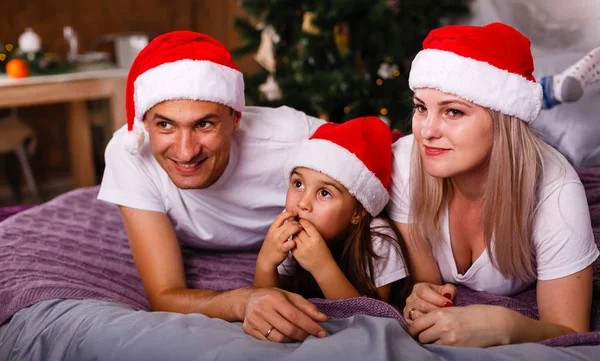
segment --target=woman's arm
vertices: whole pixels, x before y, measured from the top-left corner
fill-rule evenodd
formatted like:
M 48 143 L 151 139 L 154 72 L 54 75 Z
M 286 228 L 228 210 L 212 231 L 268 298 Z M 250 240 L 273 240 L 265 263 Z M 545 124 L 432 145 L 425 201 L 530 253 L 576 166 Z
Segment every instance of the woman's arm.
M 552 280 L 541 280 L 537 282 L 537 297 L 539 321 L 533 320 L 526 322 L 521 322 L 516 328 L 517 332 L 513 337 L 514 342 L 533 342 L 566 334 L 588 332 L 590 317 L 593 287 L 593 280 L 592 265 L 583 270 L 568 276 Z
M 415 283 L 422 282 L 426 282 L 440 285 L 442 282 L 438 266 L 433 254 L 430 244 L 425 240 L 415 239 L 410 229 L 411 225 L 409 224 L 394 222 L 405 242 L 408 255 L 405 255 L 408 261 L 410 274 Z
M 543 340 L 568 334 L 589 331 L 589 321 L 592 296 L 592 269 L 590 265 L 586 269 L 566 277 L 548 281 L 537 281 L 539 320 L 532 319 L 505 307 L 485 305 L 475 305 L 460 307 L 441 308 L 420 316 L 410 326 L 409 333 L 425 343 L 479 347 L 530 342 L 538 342 Z

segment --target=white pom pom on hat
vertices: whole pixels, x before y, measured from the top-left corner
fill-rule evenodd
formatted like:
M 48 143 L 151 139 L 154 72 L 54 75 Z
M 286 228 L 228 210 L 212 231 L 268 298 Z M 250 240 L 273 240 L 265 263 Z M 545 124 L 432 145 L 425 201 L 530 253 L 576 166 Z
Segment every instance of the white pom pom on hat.
M 231 55 L 224 45 L 207 35 L 190 31 L 174 31 L 156 37 L 138 54 L 129 71 L 126 88 L 126 108 L 128 133 L 124 140 L 124 148 L 132 154 L 137 154 L 143 144 L 144 136 L 142 129 L 134 129 L 134 119 L 143 120 L 145 113 L 155 105 L 164 101 L 185 99 L 210 101 L 228 106 L 237 111 L 243 111 L 245 105 L 243 76 L 232 59 Z

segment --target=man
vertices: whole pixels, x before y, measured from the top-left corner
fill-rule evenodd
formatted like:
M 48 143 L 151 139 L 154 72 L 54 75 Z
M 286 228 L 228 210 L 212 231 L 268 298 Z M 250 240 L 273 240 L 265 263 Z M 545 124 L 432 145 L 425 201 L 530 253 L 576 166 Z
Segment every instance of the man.
M 322 121 L 286 107 L 275 109 L 251 107 L 245 108 L 243 77 L 224 46 L 208 36 L 188 31 L 177 31 L 157 37 L 136 57 L 129 74 L 126 95 L 127 127 L 116 132 L 106 149 L 106 168 L 98 198 L 119 205 L 135 262 L 153 310 L 186 313 L 200 313 L 230 321 L 243 320 L 243 331 L 259 339 L 281 342 L 305 339 L 309 334 L 323 338 L 326 331 L 316 322 L 327 320 L 314 306 L 300 296 L 277 289 L 259 289 L 250 287 L 223 292 L 187 288 L 179 242 L 199 249 L 226 250 L 258 249 L 275 216 L 280 213 L 284 204 L 287 185 L 282 173 L 287 150 L 312 134 Z

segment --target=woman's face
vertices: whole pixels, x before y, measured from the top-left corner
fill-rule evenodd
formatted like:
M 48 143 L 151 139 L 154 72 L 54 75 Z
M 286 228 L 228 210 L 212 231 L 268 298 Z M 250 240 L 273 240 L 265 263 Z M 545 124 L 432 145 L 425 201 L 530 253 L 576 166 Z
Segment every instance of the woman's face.
M 486 168 L 493 142 L 493 127 L 491 115 L 482 107 L 453 95 L 429 88 L 416 89 L 413 100 L 414 104 L 414 114 L 412 120 L 412 128 L 420 153 L 425 171 L 431 176 L 443 178 L 468 175 L 470 173 L 476 173 Z

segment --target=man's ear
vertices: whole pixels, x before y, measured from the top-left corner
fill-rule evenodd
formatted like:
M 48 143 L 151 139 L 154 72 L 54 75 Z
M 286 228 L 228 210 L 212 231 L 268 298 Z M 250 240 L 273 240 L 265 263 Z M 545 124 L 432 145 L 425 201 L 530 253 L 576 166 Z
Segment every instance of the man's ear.
M 352 217 L 351 222 L 353 224 L 359 224 L 362 218 L 366 216 L 367 212 L 366 209 L 362 209 L 359 211 L 355 211 Z
M 233 125 L 233 130 L 235 131 L 239 126 L 242 115 L 241 112 L 237 111 L 233 111 L 232 115 Z

